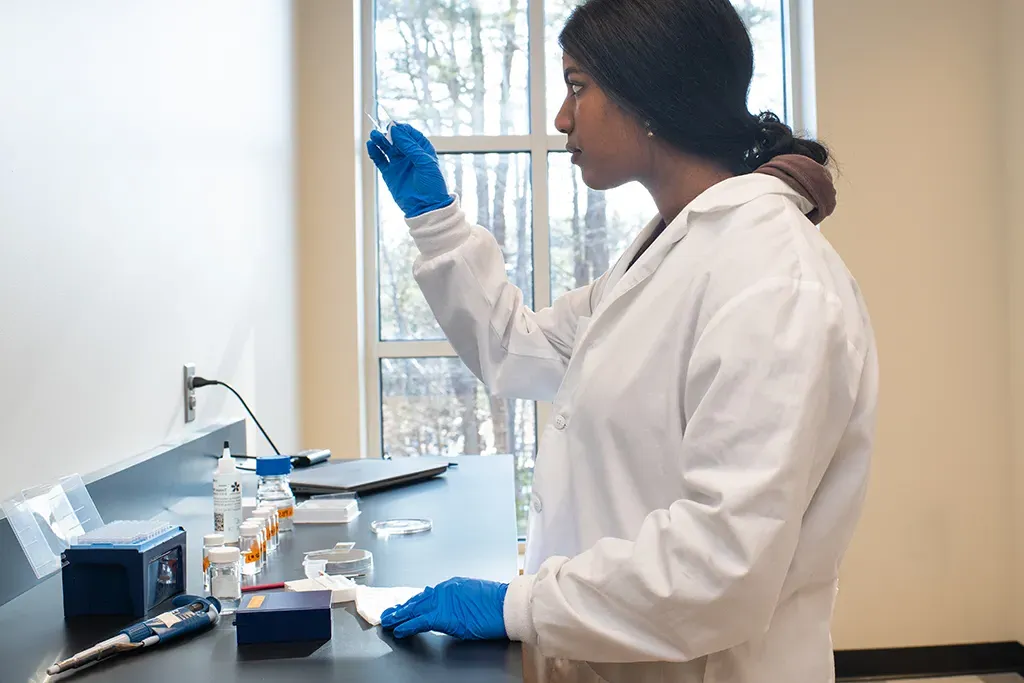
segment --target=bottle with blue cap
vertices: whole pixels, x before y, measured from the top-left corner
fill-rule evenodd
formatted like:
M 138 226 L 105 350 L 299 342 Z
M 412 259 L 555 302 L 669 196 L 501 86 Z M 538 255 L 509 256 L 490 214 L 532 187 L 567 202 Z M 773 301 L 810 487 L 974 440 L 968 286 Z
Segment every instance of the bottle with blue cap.
M 256 471 L 258 478 L 257 505 L 267 504 L 276 508 L 280 519 L 279 528 L 280 532 L 289 532 L 293 530 L 293 519 L 295 503 L 295 498 L 290 486 L 289 478 L 292 468 L 290 456 L 275 456 L 258 458 L 256 464 Z

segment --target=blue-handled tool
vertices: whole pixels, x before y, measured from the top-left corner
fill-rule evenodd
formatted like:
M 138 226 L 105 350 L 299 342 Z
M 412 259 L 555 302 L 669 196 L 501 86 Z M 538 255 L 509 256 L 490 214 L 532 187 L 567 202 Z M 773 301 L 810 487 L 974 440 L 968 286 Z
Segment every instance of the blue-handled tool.
M 167 642 L 187 634 L 203 630 L 216 624 L 219 619 L 221 606 L 217 598 L 182 595 L 173 600 L 174 609 L 147 620 L 141 621 L 124 629 L 116 636 L 78 653 L 48 668 L 47 675 L 54 675 L 109 658 L 118 654 Z

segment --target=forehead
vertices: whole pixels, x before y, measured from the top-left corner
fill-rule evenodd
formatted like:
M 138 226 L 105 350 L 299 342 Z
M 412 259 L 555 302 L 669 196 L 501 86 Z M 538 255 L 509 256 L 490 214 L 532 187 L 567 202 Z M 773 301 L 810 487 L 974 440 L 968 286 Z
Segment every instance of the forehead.
M 567 53 L 563 51 L 562 60 L 563 70 L 571 68 L 579 68 L 578 63 Z

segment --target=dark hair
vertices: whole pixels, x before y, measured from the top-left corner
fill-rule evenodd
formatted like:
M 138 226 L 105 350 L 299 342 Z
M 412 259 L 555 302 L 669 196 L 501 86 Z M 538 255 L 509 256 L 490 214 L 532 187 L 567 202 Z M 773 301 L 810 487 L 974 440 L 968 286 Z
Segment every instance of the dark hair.
M 573 11 L 559 37 L 559 43 L 618 105 L 635 115 L 658 136 L 685 152 L 719 162 L 735 173 L 749 172 L 780 154 L 801 154 L 825 165 L 829 159 L 828 149 L 818 142 L 796 137 L 791 128 L 770 111 L 752 116 L 746 102 L 753 71 L 753 50 L 749 33 L 730 0 L 588 0 Z

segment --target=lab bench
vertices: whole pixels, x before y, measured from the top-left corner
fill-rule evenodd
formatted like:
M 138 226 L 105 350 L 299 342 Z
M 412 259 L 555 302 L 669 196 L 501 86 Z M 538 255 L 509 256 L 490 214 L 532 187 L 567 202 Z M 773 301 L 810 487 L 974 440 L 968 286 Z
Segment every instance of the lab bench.
M 60 681 L 119 683 L 154 683 L 260 681 L 291 683 L 378 681 L 457 682 L 522 681 L 522 664 L 519 644 L 504 642 L 463 642 L 430 633 L 400 641 L 361 620 L 351 602 L 333 609 L 333 639 L 326 643 L 292 643 L 269 646 L 237 646 L 230 614 L 211 632 L 52 678 L 44 673 L 50 664 L 112 635 L 133 620 L 119 617 L 63 619 L 60 576 L 54 576 L 0 607 L 0 683 Z M 360 497 L 360 516 L 346 525 L 297 525 L 294 532 L 282 535 L 282 544 L 256 582 L 263 583 L 302 578 L 303 552 L 330 547 L 340 541 L 350 541 L 374 554 L 373 576 L 359 581 L 378 586 L 427 586 L 457 575 L 507 581 L 518 573 L 513 461 L 509 456 L 464 456 L 443 477 Z M 191 594 L 202 594 L 201 553 L 202 537 L 212 527 L 212 496 L 181 498 L 161 518 L 183 525 L 188 533 L 188 587 Z M 372 520 L 401 517 L 430 518 L 434 527 L 429 533 L 379 538 L 369 530 Z M 20 552 L 16 546 L 2 552 Z

